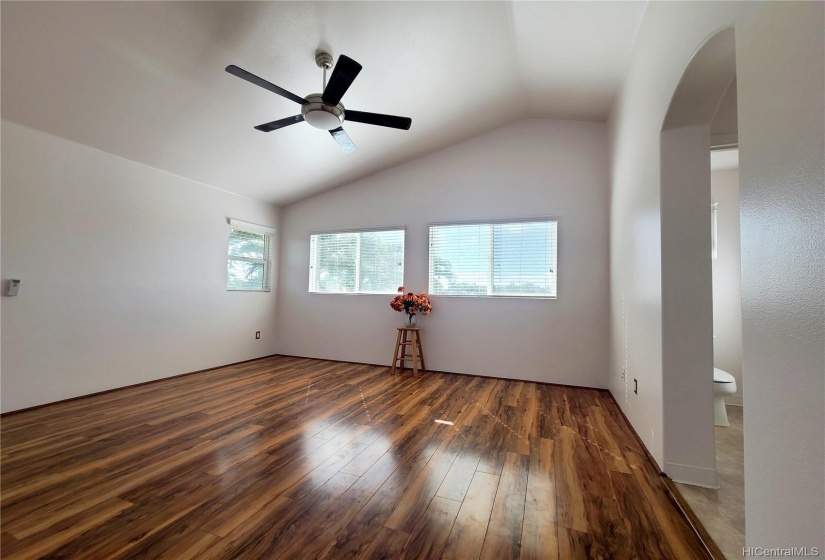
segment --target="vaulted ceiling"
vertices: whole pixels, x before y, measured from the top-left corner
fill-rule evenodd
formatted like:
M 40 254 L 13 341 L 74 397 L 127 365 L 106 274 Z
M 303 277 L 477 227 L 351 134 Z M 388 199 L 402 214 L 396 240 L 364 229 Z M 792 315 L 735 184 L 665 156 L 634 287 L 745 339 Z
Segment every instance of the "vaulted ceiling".
M 646 3 L 638 2 L 67 2 L 2 2 L 2 118 L 241 195 L 277 204 L 288 203 L 391 167 L 527 116 L 604 121 L 623 79 Z M 349 122 L 344 125 L 359 151 L 344 155 L 327 133 L 302 123 L 264 134 L 252 126 L 300 113 L 299 105 L 223 72 L 226 65 L 235 64 L 301 96 L 321 90 L 322 76 L 313 59 L 318 48 L 355 58 L 364 68 L 342 101 L 346 108 L 412 117 L 411 130 L 402 131 Z

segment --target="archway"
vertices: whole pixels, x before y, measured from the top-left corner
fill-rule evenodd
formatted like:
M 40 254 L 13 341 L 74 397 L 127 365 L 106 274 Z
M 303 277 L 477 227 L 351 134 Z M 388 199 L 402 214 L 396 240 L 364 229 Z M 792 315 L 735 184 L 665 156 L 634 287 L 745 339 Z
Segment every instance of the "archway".
M 714 439 L 713 404 L 713 321 L 711 255 L 711 198 L 710 175 L 711 124 L 719 106 L 736 73 L 734 29 L 726 28 L 712 35 L 694 55 L 687 66 L 675 91 L 662 127 L 660 146 L 661 181 L 661 214 L 663 425 L 664 471 L 675 481 L 715 488 L 717 484 Z

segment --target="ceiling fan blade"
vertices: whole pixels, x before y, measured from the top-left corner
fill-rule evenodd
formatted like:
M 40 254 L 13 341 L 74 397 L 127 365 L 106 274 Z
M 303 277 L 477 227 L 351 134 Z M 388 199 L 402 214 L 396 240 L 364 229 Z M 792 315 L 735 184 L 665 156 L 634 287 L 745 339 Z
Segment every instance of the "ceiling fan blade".
M 304 104 L 308 103 L 306 100 L 255 75 L 234 65 L 228 65 L 225 70 L 229 73 L 290 100 L 303 105 Z
M 303 115 L 296 115 L 294 116 L 285 118 L 260 125 L 253 127 L 256 129 L 265 132 L 269 132 L 275 130 L 297 123 L 305 121 Z
M 409 130 L 411 123 L 411 118 L 374 113 L 351 110 L 345 110 L 345 121 L 357 122 L 374 125 L 399 129 Z
M 337 128 L 329 131 L 333 138 L 338 144 L 342 152 L 347 153 L 353 153 L 357 151 L 357 148 L 342 127 Z
M 322 99 L 325 103 L 336 106 L 353 82 L 362 68 L 360 64 L 345 55 L 340 55 L 331 75 L 330 79 L 322 95 Z

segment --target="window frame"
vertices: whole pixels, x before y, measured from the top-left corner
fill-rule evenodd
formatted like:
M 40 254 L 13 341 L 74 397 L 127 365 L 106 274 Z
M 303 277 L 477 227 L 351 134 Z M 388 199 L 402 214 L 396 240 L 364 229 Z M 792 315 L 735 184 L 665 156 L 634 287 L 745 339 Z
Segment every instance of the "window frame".
M 540 217 L 495 219 L 458 221 L 434 222 L 427 224 L 428 270 L 427 268 L 428 293 L 430 297 L 469 298 L 504 299 L 535 300 L 557 300 L 559 296 L 559 287 L 558 264 L 560 259 L 559 250 L 559 227 L 561 220 L 558 216 L 542 216 Z M 537 222 L 555 222 L 555 272 L 556 277 L 554 295 L 529 295 L 507 294 L 442 294 L 434 293 L 430 282 L 432 277 L 433 255 L 431 242 L 432 236 L 431 231 L 433 227 L 448 226 L 456 226 L 487 225 L 492 226 L 506 224 L 534 223 Z M 486 272 L 491 279 L 490 286 L 492 288 L 492 278 L 494 274 L 494 260 L 491 254 L 490 265 L 490 270 Z M 491 253 L 494 247 L 491 243 Z
M 397 294 L 397 287 L 405 285 L 404 281 L 406 258 L 406 226 L 383 226 L 382 227 L 356 228 L 316 231 L 309 232 L 309 238 L 308 290 L 309 295 L 327 295 L 336 296 L 340 295 L 351 296 L 383 296 Z M 402 250 L 400 266 L 400 283 L 386 292 L 372 292 L 354 291 L 350 292 L 340 291 L 334 292 L 313 290 L 316 281 L 313 270 L 316 263 L 313 263 L 313 237 L 323 235 L 359 234 L 375 232 L 401 232 L 402 236 L 401 250 Z M 355 266 L 356 271 L 355 284 L 359 286 L 360 274 L 360 250 L 361 240 L 358 236 Z M 317 262 L 317 250 L 315 256 Z
M 274 228 L 260 225 L 229 218 L 228 220 L 226 257 L 227 267 L 226 292 L 268 293 L 272 291 L 272 270 L 273 266 L 272 255 L 273 237 L 275 232 Z M 232 288 L 229 284 L 229 277 L 228 266 L 231 261 L 247 262 L 264 265 L 264 269 L 263 286 L 259 289 L 252 289 Z M 237 256 L 229 254 L 229 243 L 233 230 L 253 235 L 263 236 L 265 248 L 264 252 L 266 259 L 260 259 L 249 257 Z
M 718 203 L 711 203 L 711 256 L 712 260 L 718 260 Z

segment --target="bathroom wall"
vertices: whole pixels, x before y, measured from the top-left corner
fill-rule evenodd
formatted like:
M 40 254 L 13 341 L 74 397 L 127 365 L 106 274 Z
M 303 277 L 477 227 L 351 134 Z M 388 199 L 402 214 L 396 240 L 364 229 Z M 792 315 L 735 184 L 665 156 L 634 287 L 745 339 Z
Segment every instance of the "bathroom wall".
M 740 239 L 739 176 L 739 169 L 714 170 L 711 174 L 711 192 L 712 202 L 717 204 L 717 258 L 712 261 L 713 285 L 714 365 L 732 374 L 736 379 L 737 393 L 726 399 L 728 404 L 742 405 L 743 380 L 742 375 L 742 329 Z

